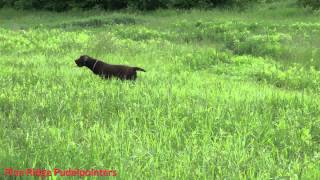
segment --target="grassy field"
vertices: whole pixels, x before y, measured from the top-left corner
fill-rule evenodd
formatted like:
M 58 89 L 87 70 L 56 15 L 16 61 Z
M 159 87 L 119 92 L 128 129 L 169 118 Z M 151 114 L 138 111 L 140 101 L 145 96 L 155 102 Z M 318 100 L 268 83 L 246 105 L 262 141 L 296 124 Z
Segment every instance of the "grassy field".
M 184 11 L 163 10 L 143 13 L 93 11 L 60 13 L 15 11 L 8 9 L 0 10 L 0 124 L 0 168 L 11 167 L 17 169 L 33 168 L 50 169 L 114 169 L 118 172 L 117 179 L 248 179 L 276 179 L 288 177 L 295 179 L 320 179 L 320 27 L 319 16 L 297 8 L 290 3 L 262 6 L 259 11 L 254 8 L 245 12 L 221 10 L 203 11 L 198 10 Z M 136 83 L 116 80 L 104 80 L 92 74 L 88 69 L 76 67 L 74 60 L 83 54 L 87 54 L 110 63 L 134 65 L 145 68 L 147 73 L 139 73 Z

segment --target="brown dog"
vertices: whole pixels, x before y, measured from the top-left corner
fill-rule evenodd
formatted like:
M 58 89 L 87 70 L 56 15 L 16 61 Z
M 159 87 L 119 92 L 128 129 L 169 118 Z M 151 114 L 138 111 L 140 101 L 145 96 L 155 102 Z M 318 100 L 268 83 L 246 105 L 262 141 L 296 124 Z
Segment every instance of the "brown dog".
M 93 73 L 107 79 L 114 77 L 118 78 L 122 80 L 135 80 L 137 77 L 137 72 L 135 71 L 140 71 L 147 72 L 143 69 L 138 67 L 131 67 L 123 65 L 114 65 L 105 63 L 99 60 L 93 58 L 86 55 L 82 55 L 74 62 L 78 65 L 77 66 L 81 67 L 85 66 L 92 70 Z

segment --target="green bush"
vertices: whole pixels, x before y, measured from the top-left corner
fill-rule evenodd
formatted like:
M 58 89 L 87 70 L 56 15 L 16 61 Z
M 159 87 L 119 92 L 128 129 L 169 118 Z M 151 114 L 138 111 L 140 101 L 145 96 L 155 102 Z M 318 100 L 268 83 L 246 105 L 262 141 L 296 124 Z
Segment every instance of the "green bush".
M 17 9 L 43 9 L 55 11 L 66 11 L 75 8 L 86 9 L 99 8 L 107 10 L 113 10 L 129 8 L 131 9 L 146 10 L 154 10 L 160 8 L 172 8 L 187 9 L 196 7 L 199 8 L 210 8 L 219 6 L 238 7 L 242 8 L 246 7 L 249 3 L 256 2 L 265 2 L 262 0 L 0 0 L 0 7 L 6 6 L 13 7 Z
M 0 8 L 3 8 L 5 4 L 6 3 L 2 0 L 0 0 Z
M 237 39 L 234 40 L 231 47 L 228 48 L 232 49 L 235 53 L 240 54 L 250 54 L 256 56 L 265 56 L 280 57 L 281 55 L 285 50 L 283 46 L 282 45 L 283 42 L 289 42 L 293 39 L 290 35 L 279 33 L 272 35 L 256 35 L 250 36 L 242 41 L 241 41 Z
M 154 10 L 160 8 L 167 8 L 169 3 L 170 3 L 169 0 L 128 0 L 128 7 L 133 9 L 144 10 Z
M 298 0 L 298 3 L 303 6 L 306 7 L 311 7 L 313 9 L 319 9 L 320 7 L 320 0 Z
M 67 1 L 61 0 L 3 0 L 3 4 L 6 6 L 13 7 L 17 9 L 45 9 L 55 11 L 65 11 L 70 9 L 73 8 L 77 1 L 78 0 L 65 0 Z M 78 3 L 78 5 L 81 5 L 83 3 Z

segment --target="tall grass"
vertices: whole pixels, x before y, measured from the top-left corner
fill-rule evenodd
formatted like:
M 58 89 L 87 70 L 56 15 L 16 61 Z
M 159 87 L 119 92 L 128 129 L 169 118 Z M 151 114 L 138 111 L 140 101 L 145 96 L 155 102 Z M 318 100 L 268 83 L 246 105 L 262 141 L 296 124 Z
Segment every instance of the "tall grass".
M 262 179 L 290 177 L 294 179 L 316 179 L 320 177 L 320 121 L 319 100 L 320 80 L 317 36 L 320 25 L 313 22 L 313 17 L 307 18 L 306 22 L 288 23 L 284 20 L 271 20 L 267 23 L 246 19 L 251 13 L 239 15 L 240 23 L 221 16 L 221 21 L 209 20 L 212 14 L 226 14 L 235 12 L 206 12 L 190 11 L 162 17 L 158 13 L 129 15 L 125 13 L 93 13 L 84 18 L 82 14 L 76 15 L 72 12 L 61 15 L 43 12 L 41 17 L 24 12 L 10 11 L 11 18 L 15 19 L 24 13 L 28 14 L 17 22 L 18 28 L 12 28 L 12 21 L 7 20 L 0 30 L 0 90 L 0 168 L 11 167 L 18 169 L 30 168 L 117 169 L 119 179 L 210 179 L 217 178 L 238 179 L 253 178 Z M 140 66 L 146 69 L 147 73 L 139 73 L 137 82 L 126 82 L 115 80 L 104 80 L 94 75 L 87 69 L 77 68 L 73 60 L 81 54 L 88 54 L 111 63 Z M 113 23 L 115 18 L 132 19 L 129 23 Z M 194 16 L 200 16 L 202 21 L 192 21 L 182 20 Z M 9 11 L 0 12 L 0 17 L 4 17 Z M 156 27 L 156 17 L 159 24 L 166 28 Z M 33 18 L 41 18 L 40 22 L 33 22 Z M 97 18 L 103 24 L 96 25 Z M 288 17 L 288 22 L 297 21 Z M 300 43 L 303 47 L 297 48 Z

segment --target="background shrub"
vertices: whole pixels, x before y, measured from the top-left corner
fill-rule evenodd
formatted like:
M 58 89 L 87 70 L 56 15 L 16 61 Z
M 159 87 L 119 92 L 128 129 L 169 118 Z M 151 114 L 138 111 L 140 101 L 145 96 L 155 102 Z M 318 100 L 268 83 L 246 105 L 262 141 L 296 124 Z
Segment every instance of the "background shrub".
M 43 9 L 61 12 L 75 8 L 86 9 L 99 8 L 107 10 L 115 10 L 128 8 L 132 9 L 145 10 L 154 10 L 160 8 L 172 8 L 187 9 L 195 7 L 210 8 L 219 6 L 230 7 L 238 7 L 242 8 L 246 7 L 249 3 L 256 2 L 268 2 L 265 0 L 0 0 L 0 7 L 6 6 L 13 7 L 17 9 Z
M 0 8 L 3 8 L 5 4 L 6 3 L 2 0 L 0 0 Z
M 319 9 L 320 7 L 320 0 L 298 0 L 298 3 L 303 6 L 306 7 L 311 7 L 313 9 Z

